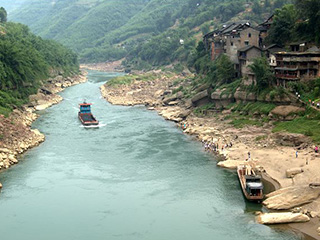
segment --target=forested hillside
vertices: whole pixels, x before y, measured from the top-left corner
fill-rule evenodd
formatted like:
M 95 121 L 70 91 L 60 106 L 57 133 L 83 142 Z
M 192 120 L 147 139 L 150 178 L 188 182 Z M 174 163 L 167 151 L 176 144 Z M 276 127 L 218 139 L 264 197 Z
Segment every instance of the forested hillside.
M 8 22 L 2 22 L 0 25 L 0 114 L 8 114 L 13 108 L 21 105 L 27 102 L 29 95 L 36 93 L 42 81 L 49 77 L 51 70 L 57 70 L 67 75 L 79 71 L 79 67 L 76 54 L 62 45 L 51 40 L 44 40 L 36 36 L 30 32 L 28 27 L 24 25 Z
M 142 67 L 167 64 L 179 60 L 186 61 L 195 48 L 196 44 L 201 38 L 202 34 L 229 21 L 248 20 L 258 23 L 268 17 L 276 9 L 291 0 L 267 0 L 263 1 L 253 0 L 197 0 L 109 0 L 72 0 L 68 1 L 62 0 L 44 0 L 40 1 L 34 0 L 26 0 L 25 5 L 9 15 L 9 19 L 29 25 L 32 31 L 43 37 L 57 40 L 76 51 L 80 56 L 81 62 L 96 62 L 119 59 L 128 55 L 128 66 L 132 65 Z

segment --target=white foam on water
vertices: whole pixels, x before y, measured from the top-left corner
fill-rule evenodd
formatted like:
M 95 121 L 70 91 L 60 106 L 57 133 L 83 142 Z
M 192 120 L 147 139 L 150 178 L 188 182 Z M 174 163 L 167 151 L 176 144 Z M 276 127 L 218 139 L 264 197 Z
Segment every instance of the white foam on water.
M 101 123 L 97 124 L 99 125 L 93 125 L 87 126 L 81 125 L 78 127 L 83 128 L 101 128 L 107 126 L 107 124 Z

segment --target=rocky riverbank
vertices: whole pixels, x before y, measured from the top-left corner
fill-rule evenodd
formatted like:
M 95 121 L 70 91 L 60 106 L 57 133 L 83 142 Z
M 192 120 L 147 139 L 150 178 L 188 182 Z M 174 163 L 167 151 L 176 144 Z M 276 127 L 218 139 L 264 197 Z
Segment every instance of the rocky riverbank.
M 182 127 L 184 132 L 193 136 L 200 141 L 210 141 L 219 145 L 218 154 L 222 156 L 225 161 L 219 162 L 220 167 L 234 168 L 241 163 L 248 162 L 259 171 L 270 176 L 278 183 L 281 189 L 268 195 L 264 205 L 272 211 L 285 210 L 288 214 L 276 215 L 278 219 L 264 215 L 258 218 L 264 217 L 262 223 L 267 223 L 268 219 L 272 219 L 272 223 L 294 222 L 300 219 L 304 222 L 312 219 L 312 224 L 304 223 L 304 232 L 315 238 L 320 239 L 317 231 L 319 226 L 320 208 L 319 190 L 315 187 L 311 188 L 308 184 L 320 182 L 320 170 L 318 166 L 320 159 L 319 154 L 314 153 L 312 142 L 309 138 L 299 134 L 277 133 L 272 133 L 272 126 L 269 122 L 263 123 L 261 127 L 255 126 L 246 126 L 240 129 L 231 126 L 229 117 L 231 110 L 208 112 L 202 116 L 196 113 L 194 103 L 197 97 L 201 99 L 204 92 L 199 89 L 199 94 L 192 99 L 184 98 L 181 85 L 189 81 L 177 81 L 182 78 L 187 79 L 192 76 L 179 75 L 169 76 L 161 75 L 157 78 L 149 81 L 134 80 L 130 84 L 114 85 L 106 84 L 101 87 L 102 94 L 110 103 L 114 104 L 130 106 L 143 104 L 151 110 L 155 110 L 166 119 L 177 122 L 178 127 Z M 300 213 L 301 218 L 297 218 L 288 212 Z M 281 106 L 281 113 L 286 110 L 287 106 Z M 250 160 L 248 161 L 248 152 L 250 152 Z M 227 147 L 231 143 L 233 147 Z
M 57 76 L 57 77 L 48 79 L 44 85 L 39 89 L 37 94 L 30 96 L 30 103 L 19 109 L 15 109 L 8 118 L 0 114 L 0 170 L 7 169 L 13 165 L 18 163 L 18 157 L 23 153 L 29 149 L 39 145 L 39 144 L 45 140 L 45 136 L 36 129 L 32 129 L 31 126 L 32 122 L 38 118 L 36 111 L 43 110 L 62 101 L 62 97 L 56 94 L 62 91 L 66 88 L 87 81 L 86 72 L 82 72 L 82 74 L 71 77 L 67 77 Z M 0 187 L 2 187 L 1 183 Z

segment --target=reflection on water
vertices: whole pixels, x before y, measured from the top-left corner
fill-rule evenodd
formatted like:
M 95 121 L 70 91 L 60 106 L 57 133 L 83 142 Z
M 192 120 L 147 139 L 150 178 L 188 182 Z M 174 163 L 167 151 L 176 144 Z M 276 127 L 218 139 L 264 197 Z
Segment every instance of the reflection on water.
M 60 104 L 42 112 L 34 126 L 46 134 L 46 141 L 40 146 L 26 153 L 20 164 L 0 175 L 0 180 L 4 186 L 0 200 L 0 229 L 2 239 L 15 240 L 27 239 L 40 240 L 68 240 L 73 239 L 82 240 L 95 239 L 146 240 L 233 239 L 245 240 L 265 239 L 289 240 L 300 239 L 290 231 L 279 230 L 256 224 L 254 220 L 254 213 L 260 206 L 245 202 L 235 173 L 216 168 L 216 161 L 202 150 L 201 144 L 192 141 L 189 137 L 182 134 L 173 123 L 165 121 L 154 112 L 147 111 L 144 107 L 132 107 L 112 106 L 100 97 L 99 86 L 105 81 L 118 74 L 90 72 L 88 83 L 72 87 L 61 93 L 65 100 Z M 93 103 L 92 109 L 94 114 L 102 124 L 100 128 L 88 129 L 82 127 L 77 117 L 78 105 L 84 99 Z

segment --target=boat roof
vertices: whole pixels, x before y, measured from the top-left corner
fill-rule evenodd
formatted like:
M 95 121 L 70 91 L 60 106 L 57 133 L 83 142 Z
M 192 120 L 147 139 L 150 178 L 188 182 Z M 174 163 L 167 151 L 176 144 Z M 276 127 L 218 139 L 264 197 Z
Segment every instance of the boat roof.
M 93 105 L 91 103 L 82 103 L 78 105 L 82 106 L 84 106 Z
M 263 184 L 260 182 L 247 182 L 247 186 L 251 189 L 263 189 Z
M 261 178 L 261 176 L 259 175 L 245 175 L 245 179 L 248 180 L 260 180 Z

